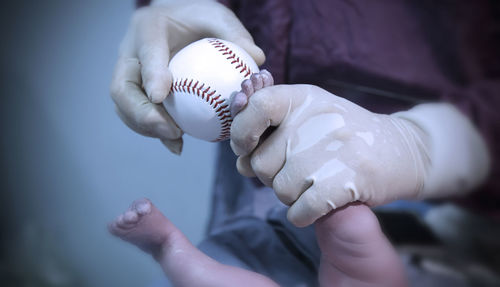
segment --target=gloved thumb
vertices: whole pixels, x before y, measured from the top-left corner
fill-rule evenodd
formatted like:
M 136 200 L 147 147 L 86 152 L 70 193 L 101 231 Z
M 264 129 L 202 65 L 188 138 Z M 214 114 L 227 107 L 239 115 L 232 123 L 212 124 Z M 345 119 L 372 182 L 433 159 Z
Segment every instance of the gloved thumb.
M 180 155 L 182 151 L 183 145 L 183 141 L 182 136 L 181 138 L 175 139 L 160 139 L 163 144 L 173 153 L 177 155 Z

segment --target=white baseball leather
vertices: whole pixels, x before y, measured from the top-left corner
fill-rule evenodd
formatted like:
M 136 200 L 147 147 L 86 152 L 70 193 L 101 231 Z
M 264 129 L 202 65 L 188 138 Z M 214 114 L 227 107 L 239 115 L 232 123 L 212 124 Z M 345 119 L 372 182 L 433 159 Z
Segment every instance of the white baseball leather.
M 235 44 L 228 41 L 212 38 L 206 38 L 190 44 L 178 52 L 169 63 L 169 68 L 172 73 L 173 79 L 172 89 L 164 102 L 165 108 L 180 128 L 186 133 L 194 137 L 208 141 L 221 141 L 229 138 L 232 119 L 229 107 L 229 100 L 232 93 L 238 91 L 243 80 L 249 78 L 252 73 L 258 72 L 258 66 L 249 54 Z

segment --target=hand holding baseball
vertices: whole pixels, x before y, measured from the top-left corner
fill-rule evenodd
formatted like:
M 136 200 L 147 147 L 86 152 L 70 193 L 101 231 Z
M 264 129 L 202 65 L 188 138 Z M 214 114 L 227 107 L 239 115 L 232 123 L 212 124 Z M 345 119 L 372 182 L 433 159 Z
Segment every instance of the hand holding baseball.
M 171 91 L 164 103 L 166 109 L 181 129 L 186 133 L 197 138 L 209 141 L 222 141 L 229 138 L 232 117 L 230 108 L 232 94 L 239 90 L 241 83 L 252 75 L 258 72 L 258 66 L 247 52 L 234 43 L 214 38 L 205 38 L 190 44 L 177 53 L 170 62 L 169 67 L 173 76 L 173 83 Z
M 182 148 L 182 132 L 166 111 L 162 104 L 171 89 L 172 81 L 172 74 L 167 67 L 171 56 L 190 43 L 202 38 L 211 36 L 231 41 L 244 49 L 260 65 L 264 60 L 264 53 L 254 44 L 250 35 L 231 11 L 215 1 L 174 1 L 154 1 L 152 5 L 138 9 L 133 16 L 128 30 L 122 42 L 111 86 L 111 95 L 116 105 L 116 110 L 121 119 L 132 129 L 142 135 L 159 138 L 173 153 L 180 153 Z

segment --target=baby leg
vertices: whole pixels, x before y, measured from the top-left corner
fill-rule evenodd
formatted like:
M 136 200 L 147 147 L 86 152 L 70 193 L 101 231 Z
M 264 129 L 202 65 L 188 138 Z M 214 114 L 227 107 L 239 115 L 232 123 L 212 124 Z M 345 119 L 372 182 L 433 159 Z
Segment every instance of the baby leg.
M 111 233 L 116 236 L 137 246 L 154 257 L 160 264 L 167 276 L 175 286 L 278 286 L 275 282 L 260 274 L 231 266 L 220 264 L 203 253 L 190 243 L 188 239 L 147 199 L 141 199 L 133 202 L 129 209 L 108 226 Z
M 381 230 L 377 219 L 369 207 L 363 204 L 355 203 L 330 213 L 317 221 L 315 225 L 318 243 L 322 253 L 319 274 L 319 281 L 321 286 L 374 286 L 395 287 L 408 286 L 402 263 L 393 247 Z

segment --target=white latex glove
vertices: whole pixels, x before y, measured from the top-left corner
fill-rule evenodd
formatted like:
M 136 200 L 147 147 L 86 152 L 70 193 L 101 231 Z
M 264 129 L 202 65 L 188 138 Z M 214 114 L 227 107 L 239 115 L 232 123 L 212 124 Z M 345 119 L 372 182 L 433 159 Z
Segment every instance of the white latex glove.
M 264 88 L 251 96 L 246 107 L 234 118 L 231 131 L 231 146 L 238 157 L 237 166 L 241 174 L 248 176 L 256 175 L 264 184 L 272 187 L 281 201 L 289 206 L 288 219 L 297 226 L 307 226 L 330 211 L 354 201 L 360 201 L 373 206 L 399 199 L 412 199 L 445 196 L 469 191 L 483 181 L 488 171 L 488 154 L 484 142 L 469 121 L 449 104 L 430 104 L 418 106 L 410 111 L 391 115 L 375 114 L 355 104 L 317 87 L 308 85 L 284 85 Z M 261 136 L 270 125 L 277 127 L 267 138 Z
M 111 86 L 111 95 L 116 105 L 117 112 L 121 119 L 132 129 L 142 135 L 159 138 L 173 153 L 180 154 L 182 147 L 182 132 L 165 110 L 161 104 L 170 91 L 172 80 L 172 76 L 168 68 L 169 58 L 179 50 L 191 42 L 206 37 L 214 37 L 224 39 L 235 43 L 247 51 L 259 65 L 263 63 L 265 58 L 262 50 L 255 45 L 251 36 L 232 12 L 222 5 L 214 1 L 204 0 L 166 0 L 162 1 L 154 1 L 152 5 L 138 9 L 134 14 L 125 37 L 121 45 L 117 62 Z

